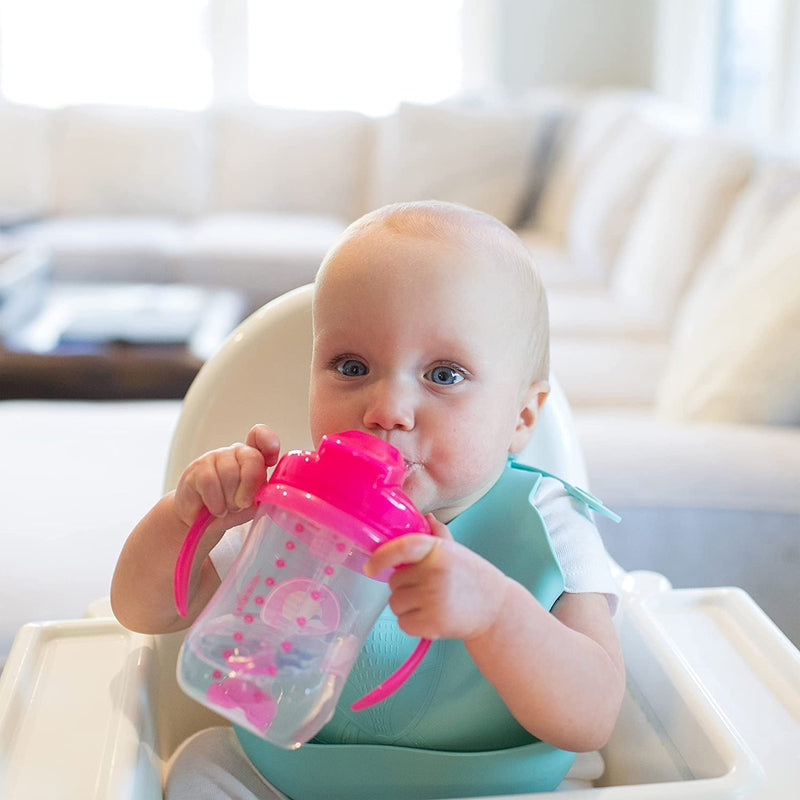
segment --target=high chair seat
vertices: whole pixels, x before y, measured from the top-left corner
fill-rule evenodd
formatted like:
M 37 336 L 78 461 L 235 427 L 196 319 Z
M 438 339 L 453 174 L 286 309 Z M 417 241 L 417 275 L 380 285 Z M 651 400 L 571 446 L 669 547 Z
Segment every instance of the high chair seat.
M 259 422 L 266 422 L 281 436 L 282 450 L 313 447 L 308 422 L 309 365 L 312 351 L 311 301 L 314 285 L 306 285 L 284 295 L 265 306 L 243 322 L 199 373 L 186 395 L 170 450 L 164 490 L 173 489 L 181 473 L 194 458 L 211 449 L 244 439 L 250 427 Z M 568 403 L 557 381 L 551 378 L 551 393 L 543 408 L 532 439 L 516 460 L 539 467 L 579 485 L 587 485 L 585 466 Z M 549 754 L 552 749 L 541 743 L 540 748 Z M 561 763 L 547 769 L 557 771 Z
M 312 330 L 311 307 L 313 285 L 306 285 L 273 300 L 242 322 L 200 371 L 185 397 L 170 449 L 164 487 L 166 491 L 174 488 L 183 470 L 194 458 L 211 449 L 244 439 L 250 427 L 259 422 L 266 422 L 279 434 L 283 450 L 313 447 L 308 422 L 309 368 L 312 350 Z M 532 439 L 517 460 L 534 465 L 578 485 L 587 485 L 585 464 L 568 403 L 557 381 L 552 378 L 550 395 L 543 408 Z M 175 746 L 184 738 L 183 732 L 176 732 Z

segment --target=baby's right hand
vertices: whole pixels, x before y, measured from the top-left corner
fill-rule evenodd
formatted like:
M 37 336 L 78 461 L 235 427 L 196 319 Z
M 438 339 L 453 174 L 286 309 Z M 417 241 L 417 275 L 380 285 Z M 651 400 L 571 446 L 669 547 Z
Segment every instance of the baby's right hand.
M 254 503 L 256 494 L 265 481 L 267 468 L 276 465 L 280 450 L 280 443 L 277 434 L 265 425 L 256 425 L 249 432 L 244 444 L 238 443 L 206 453 L 193 461 L 184 471 L 178 483 L 174 497 L 174 510 L 181 521 L 189 527 L 203 505 L 216 517 L 231 517 L 226 527 L 242 524 L 253 518 L 255 511 Z

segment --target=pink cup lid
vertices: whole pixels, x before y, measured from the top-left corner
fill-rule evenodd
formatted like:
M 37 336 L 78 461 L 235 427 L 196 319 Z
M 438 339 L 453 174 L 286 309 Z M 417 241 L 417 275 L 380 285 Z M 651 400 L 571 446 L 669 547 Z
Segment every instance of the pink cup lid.
M 401 488 L 405 473 L 402 457 L 396 448 L 372 435 L 359 431 L 348 431 L 323 436 L 317 451 L 290 451 L 281 458 L 268 481 L 259 492 L 257 502 L 271 504 L 300 513 L 346 536 L 365 552 L 370 553 L 386 541 L 407 533 L 430 533 L 429 524 Z

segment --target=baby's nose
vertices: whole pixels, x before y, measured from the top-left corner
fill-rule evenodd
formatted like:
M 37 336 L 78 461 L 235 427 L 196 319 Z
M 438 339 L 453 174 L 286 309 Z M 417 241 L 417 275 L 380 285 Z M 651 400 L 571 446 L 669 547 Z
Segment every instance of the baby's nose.
M 363 422 L 366 429 L 374 429 L 391 430 L 395 429 L 410 430 L 414 427 L 414 405 L 412 391 L 402 386 L 400 381 L 385 380 L 376 382 L 371 388 L 364 413 Z

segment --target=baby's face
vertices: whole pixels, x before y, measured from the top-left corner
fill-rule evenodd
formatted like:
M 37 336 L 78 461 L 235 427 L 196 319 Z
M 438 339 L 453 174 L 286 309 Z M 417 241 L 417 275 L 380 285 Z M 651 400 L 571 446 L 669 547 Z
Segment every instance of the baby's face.
M 352 429 L 367 431 L 399 448 L 408 471 L 404 489 L 419 508 L 447 522 L 487 491 L 501 473 L 509 451 L 521 447 L 519 428 L 523 391 L 523 348 L 514 328 L 518 321 L 512 294 L 492 266 L 481 261 L 489 256 L 447 243 L 379 230 L 347 242 L 325 268 L 316 287 L 314 314 L 315 336 L 311 378 L 310 421 L 315 444 L 323 434 Z

